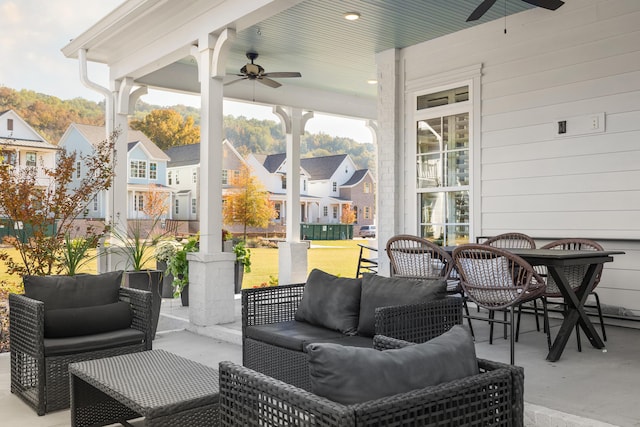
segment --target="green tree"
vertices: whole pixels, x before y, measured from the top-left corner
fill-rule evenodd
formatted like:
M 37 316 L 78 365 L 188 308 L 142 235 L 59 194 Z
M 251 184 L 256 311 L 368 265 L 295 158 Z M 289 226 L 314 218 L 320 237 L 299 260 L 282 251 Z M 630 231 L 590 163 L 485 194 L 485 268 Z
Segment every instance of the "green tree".
M 245 166 L 240 171 L 239 175 L 235 176 L 231 179 L 231 184 L 234 189 L 225 199 L 223 206 L 223 217 L 224 223 L 228 225 L 237 224 L 243 224 L 243 231 L 244 241 L 246 241 L 248 226 L 254 227 L 265 228 L 268 226 L 270 221 L 276 217 L 276 212 L 272 202 L 269 199 L 268 193 L 259 180 L 251 174 L 249 167 Z
M 194 124 L 194 118 L 191 116 L 184 118 L 176 111 L 169 109 L 157 109 L 152 111 L 141 120 L 135 120 L 131 121 L 130 125 L 132 129 L 141 131 L 147 136 L 161 149 L 165 150 L 173 146 L 194 144 L 199 142 L 200 138 L 200 128 Z

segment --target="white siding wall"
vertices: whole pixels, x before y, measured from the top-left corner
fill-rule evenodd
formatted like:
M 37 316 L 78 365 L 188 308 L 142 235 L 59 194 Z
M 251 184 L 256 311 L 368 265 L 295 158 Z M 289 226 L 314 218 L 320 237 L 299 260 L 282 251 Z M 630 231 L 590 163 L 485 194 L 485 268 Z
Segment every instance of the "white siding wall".
M 477 155 L 473 166 L 481 168 L 472 192 L 480 199 L 481 212 L 472 212 L 478 222 L 477 235 L 492 235 L 507 231 L 521 231 L 536 237 L 585 237 L 598 239 L 609 249 L 622 249 L 628 253 L 607 266 L 599 290 L 604 303 L 626 307 L 640 313 L 640 202 L 640 39 L 640 0 L 582 0 L 568 2 L 555 12 L 534 9 L 506 18 L 507 34 L 503 34 L 504 20 L 499 20 L 403 50 L 406 81 L 415 83 L 430 76 L 446 74 L 474 64 L 482 64 L 481 94 L 481 117 L 475 117 L 475 126 L 480 126 L 480 140 L 474 140 Z M 566 120 L 571 133 L 597 112 L 606 115 L 604 132 L 590 132 L 582 126 L 580 135 L 561 137 L 556 136 L 557 120 Z M 408 191 L 405 206 L 414 206 L 415 193 Z M 406 141 L 414 140 L 407 135 L 415 128 L 408 126 Z

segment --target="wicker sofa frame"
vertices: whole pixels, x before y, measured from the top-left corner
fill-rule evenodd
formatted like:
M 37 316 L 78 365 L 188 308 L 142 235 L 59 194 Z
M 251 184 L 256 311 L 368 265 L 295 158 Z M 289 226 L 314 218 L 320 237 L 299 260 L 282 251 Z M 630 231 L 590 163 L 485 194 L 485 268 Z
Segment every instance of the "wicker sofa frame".
M 39 416 L 57 410 L 69 408 L 70 400 L 68 365 L 72 363 L 148 350 L 152 349 L 151 328 L 151 293 L 122 287 L 119 291 L 119 300 L 131 303 L 133 315 L 132 328 L 142 331 L 145 336 L 144 341 L 138 344 L 64 355 L 46 357 L 44 346 L 44 303 L 18 294 L 9 294 L 10 314 L 11 366 L 11 392 L 17 395 L 36 411 Z
M 221 362 L 219 367 L 220 383 L 220 420 L 222 426 L 280 426 L 284 425 L 309 426 L 461 426 L 524 426 L 523 403 L 524 372 L 522 368 L 477 358 L 480 374 L 446 383 L 353 405 L 342 405 L 250 369 L 228 362 Z M 380 350 L 400 347 L 412 344 L 382 336 L 375 336 L 374 347 Z
M 273 287 L 242 290 L 242 315 L 243 361 L 244 366 L 302 389 L 310 390 L 308 355 L 304 352 L 288 349 L 272 343 L 260 341 L 247 337 L 246 329 L 251 326 L 292 321 L 303 295 L 304 284 L 295 284 Z M 419 344 L 442 334 L 455 325 L 462 323 L 462 300 L 458 297 L 447 297 L 442 299 L 426 303 L 401 306 L 383 307 L 376 308 L 375 321 L 375 333 Z

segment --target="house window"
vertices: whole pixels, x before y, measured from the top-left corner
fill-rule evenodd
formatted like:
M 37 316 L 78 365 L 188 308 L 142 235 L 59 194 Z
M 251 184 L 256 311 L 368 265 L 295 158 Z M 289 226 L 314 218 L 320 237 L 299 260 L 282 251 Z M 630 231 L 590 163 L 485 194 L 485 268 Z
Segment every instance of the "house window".
M 174 211 L 176 215 L 179 214 L 179 201 L 177 198 L 174 203 Z
M 133 160 L 131 161 L 130 162 L 130 177 L 133 178 L 146 178 L 146 161 L 140 160 Z
M 179 175 L 179 171 L 175 171 L 175 183 L 176 185 L 180 184 Z
M 274 203 L 274 207 L 276 214 L 275 220 L 280 220 L 281 218 L 281 214 L 282 204 L 280 203 Z
M 224 169 L 222 171 L 222 185 L 227 185 L 229 184 L 228 179 L 228 170 Z
M 196 214 L 197 212 L 197 199 L 193 198 L 191 200 L 191 212 L 192 214 Z
M 333 181 L 335 182 L 332 182 L 332 190 L 334 193 L 337 192 L 337 182 Z
M 155 162 L 150 162 L 149 165 L 149 179 L 153 180 L 157 180 L 157 163 Z
M 16 152 L 14 151 L 4 151 L 0 152 L 0 159 L 2 164 L 15 166 L 16 162 Z
M 354 205 L 352 209 L 354 216 L 354 223 L 358 224 L 358 207 Z
M 233 177 L 236 181 L 237 180 L 240 178 L 240 170 L 233 170 Z
M 303 191 L 305 191 L 306 193 L 307 189 L 307 180 L 305 179 L 303 179 Z
M 371 208 L 369 206 L 365 206 L 364 209 L 364 219 L 371 219 Z
M 333 214 L 333 219 L 337 219 L 338 217 L 338 208 L 337 206 L 333 206 L 332 208 Z
M 137 211 L 143 211 L 144 207 L 144 195 L 140 194 L 135 194 L 134 197 L 134 210 Z
M 197 169 L 192 169 L 192 183 L 197 183 Z
M 35 152 L 27 152 L 25 156 L 25 162 L 26 166 L 33 166 L 33 167 L 37 166 L 37 156 Z
M 470 147 L 469 138 L 470 132 L 469 125 L 472 106 L 469 100 L 469 86 L 464 86 L 435 93 L 419 96 L 417 102 L 417 109 L 422 111 L 416 113 L 416 179 L 418 218 L 421 236 L 449 246 L 468 242 L 469 234 L 469 198 L 470 184 L 469 163 Z M 446 104 L 446 111 L 438 107 Z
M 98 202 L 97 195 L 93 197 L 92 202 L 92 210 L 95 212 L 99 211 L 98 210 Z
M 169 171 L 167 177 L 168 175 L 168 185 L 172 185 L 172 173 L 173 172 Z
M 371 183 L 369 182 L 365 182 L 364 185 L 364 190 L 363 188 L 364 193 L 371 193 Z
M 281 187 L 282 189 L 286 189 L 287 187 L 286 176 L 282 175 L 284 176 L 281 176 Z
M 324 217 L 328 217 L 328 206 L 324 206 L 323 209 L 323 215 Z
M 7 119 L 7 129 L 8 131 L 12 131 L 14 130 L 14 126 L 13 119 Z
M 81 178 L 81 162 L 79 161 L 77 162 L 76 163 L 76 178 Z

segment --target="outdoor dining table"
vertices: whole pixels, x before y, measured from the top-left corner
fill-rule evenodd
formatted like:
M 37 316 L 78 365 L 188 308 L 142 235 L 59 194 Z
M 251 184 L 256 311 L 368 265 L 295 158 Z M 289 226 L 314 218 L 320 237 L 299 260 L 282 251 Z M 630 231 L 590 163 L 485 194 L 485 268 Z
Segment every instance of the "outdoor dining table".
M 592 289 L 595 281 L 598 265 L 613 261 L 613 255 L 626 253 L 622 251 L 559 250 L 555 249 L 539 249 L 503 248 L 503 249 L 521 257 L 530 264 L 535 266 L 540 265 L 547 267 L 549 273 L 553 278 L 563 296 L 566 306 L 563 321 L 559 331 L 554 340 L 546 359 L 553 362 L 559 359 L 576 324 L 579 324 L 593 347 L 606 351 L 604 343 L 594 327 L 584 309 L 584 304 Z M 588 266 L 581 284 L 576 290 L 572 289 L 563 268 L 578 265 L 584 265 Z M 450 253 L 454 250 L 453 246 L 444 248 Z

